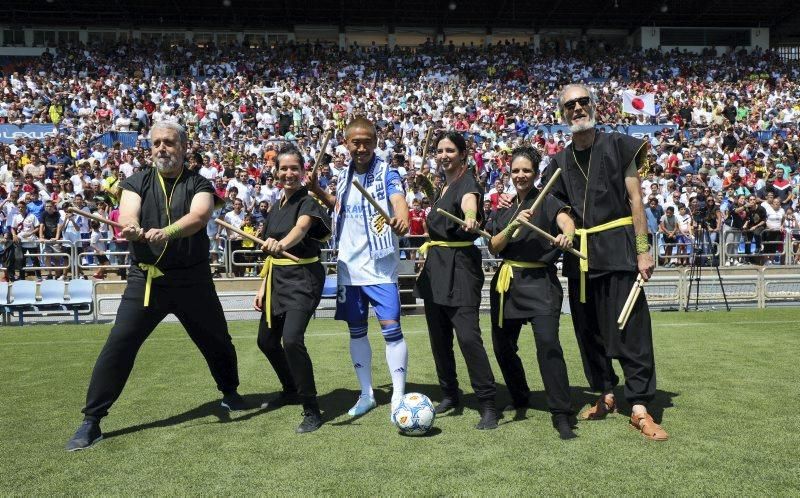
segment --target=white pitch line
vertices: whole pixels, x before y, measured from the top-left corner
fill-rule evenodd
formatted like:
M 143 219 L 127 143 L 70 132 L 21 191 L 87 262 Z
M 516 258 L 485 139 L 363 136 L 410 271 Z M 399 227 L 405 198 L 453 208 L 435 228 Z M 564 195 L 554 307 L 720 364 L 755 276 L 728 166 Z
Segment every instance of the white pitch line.
M 67 341 L 42 341 L 6 342 L 1 339 L 2 334 L 0 334 L 0 344 L 11 346 L 42 345 L 94 344 L 106 342 L 106 337 L 101 339 L 91 340 L 84 339 Z M 665 328 L 688 327 L 707 325 L 731 325 L 730 321 L 722 321 L 718 322 L 693 322 L 675 323 L 655 324 L 653 329 Z M 189 340 L 188 335 L 184 337 L 163 337 L 151 336 L 144 342 L 172 342 Z M 320 337 L 337 336 L 348 337 L 348 332 L 344 328 L 341 332 L 325 333 L 309 333 L 308 338 Z M 756 323 L 766 325 L 773 324 L 777 325 L 782 324 L 794 324 L 798 322 L 791 320 L 782 320 L 778 321 L 760 321 Z M 427 333 L 427 329 L 423 330 L 404 330 L 403 334 L 414 335 Z M 257 334 L 250 335 L 232 335 L 232 339 L 255 339 Z M 567 328 L 572 329 L 572 323 L 567 323 L 561 329 Z

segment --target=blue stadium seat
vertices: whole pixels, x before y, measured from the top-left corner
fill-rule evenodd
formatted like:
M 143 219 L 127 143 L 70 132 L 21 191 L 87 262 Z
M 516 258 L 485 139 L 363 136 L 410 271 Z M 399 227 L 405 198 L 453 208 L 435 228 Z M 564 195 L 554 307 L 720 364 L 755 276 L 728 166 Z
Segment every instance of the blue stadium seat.
M 24 311 L 29 310 L 35 310 L 36 300 L 36 288 L 37 284 L 35 281 L 19 280 L 11 284 L 9 303 L 5 306 L 5 310 L 9 313 L 17 312 L 20 326 L 24 324 Z
M 63 281 L 55 280 L 44 280 L 40 286 L 40 291 L 41 299 L 37 304 L 37 308 L 56 307 L 61 308 L 65 301 L 64 297 L 65 285 Z
M 89 280 L 78 279 L 74 279 L 69 281 L 67 289 L 69 300 L 64 303 L 64 308 L 68 310 L 72 310 L 74 314 L 74 319 L 76 324 L 79 322 L 78 317 L 79 310 L 87 310 L 91 311 L 93 307 L 93 282 Z

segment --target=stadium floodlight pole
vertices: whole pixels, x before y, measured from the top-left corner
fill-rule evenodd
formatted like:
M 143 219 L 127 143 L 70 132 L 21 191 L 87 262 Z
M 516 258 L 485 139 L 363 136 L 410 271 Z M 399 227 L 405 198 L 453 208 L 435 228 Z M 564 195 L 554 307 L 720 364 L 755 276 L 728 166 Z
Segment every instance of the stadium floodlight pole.
M 321 148 L 318 152 L 316 160 L 312 169 L 312 175 L 316 173 L 321 162 L 325 154 L 325 150 L 334 130 L 330 129 L 325 133 L 323 140 Z
M 640 273 L 631 289 L 617 321 L 618 329 L 623 331 L 631 314 L 634 306 L 642 290 L 645 283 L 641 274 Z
M 558 179 L 561 174 L 561 168 L 557 168 L 550 179 L 547 183 L 542 189 L 539 193 L 530 210 L 533 215 L 542 203 L 545 198 L 554 185 L 556 180 Z M 517 228 L 513 234 L 513 238 L 517 238 L 520 234 L 521 228 Z
M 437 208 L 437 212 L 440 214 L 464 227 L 467 225 L 465 221 L 441 208 Z M 487 232 L 483 230 L 478 230 L 477 233 L 487 240 L 491 240 L 492 235 Z
M 352 185 L 358 189 L 364 197 L 383 218 L 387 223 L 392 218 L 383 208 L 372 196 L 360 183 L 357 179 L 352 180 Z
M 240 235 L 256 243 L 259 247 L 264 245 L 266 242 L 253 235 L 243 231 L 228 223 L 223 220 L 215 220 L 215 223 Z M 281 251 L 281 257 L 289 259 L 296 263 L 299 262 L 299 258 L 285 251 Z

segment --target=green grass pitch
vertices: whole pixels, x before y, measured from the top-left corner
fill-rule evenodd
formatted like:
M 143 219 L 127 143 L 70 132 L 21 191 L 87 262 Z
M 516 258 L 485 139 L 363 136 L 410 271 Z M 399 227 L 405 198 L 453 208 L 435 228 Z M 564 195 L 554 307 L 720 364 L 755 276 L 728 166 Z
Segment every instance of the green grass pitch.
M 217 409 L 219 398 L 202 357 L 179 325 L 161 325 L 143 346 L 126 389 L 102 425 L 107 438 L 90 450 L 67 454 L 62 447 L 77 426 L 93 364 L 111 325 L 1 327 L 0 332 L 0 383 L 3 401 L 0 491 L 3 495 L 412 495 L 681 495 L 798 496 L 800 492 L 800 434 L 797 421 L 800 395 L 800 331 L 797 308 L 705 313 L 653 313 L 659 391 L 655 407 L 672 438 L 664 443 L 649 442 L 627 427 L 627 418 L 621 414 L 600 422 L 580 422 L 576 441 L 559 441 L 546 411 L 530 330 L 522 339 L 519 347 L 538 406 L 519 418 L 507 412 L 497 431 L 475 431 L 478 416 L 461 355 L 456 353 L 466 406 L 462 413 L 438 418 L 434 434 L 424 438 L 401 437 L 389 423 L 390 384 L 377 322 L 370 323 L 379 408 L 354 421 L 345 414 L 357 397 L 357 383 L 350 364 L 345 324 L 326 319 L 312 321 L 307 336 L 326 422 L 315 434 L 297 435 L 293 431 L 301 419 L 298 405 L 270 411 L 255 410 L 227 417 Z M 231 322 L 230 327 L 238 353 L 242 394 L 257 404 L 279 389 L 277 378 L 255 345 L 256 322 Z M 437 402 L 439 391 L 423 318 L 410 316 L 402 321 L 409 347 L 409 391 L 421 391 Z M 595 399 L 586 386 L 569 317 L 563 316 L 560 329 L 576 406 L 583 406 Z M 498 405 L 503 406 L 509 398 L 492 357 L 499 388 Z M 488 349 L 488 317 L 481 321 Z

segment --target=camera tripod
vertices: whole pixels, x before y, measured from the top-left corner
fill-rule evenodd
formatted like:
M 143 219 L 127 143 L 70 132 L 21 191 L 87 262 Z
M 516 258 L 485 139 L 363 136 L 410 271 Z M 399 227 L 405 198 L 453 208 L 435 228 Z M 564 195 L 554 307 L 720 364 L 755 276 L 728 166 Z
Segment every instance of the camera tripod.
M 692 247 L 691 262 L 689 270 L 689 283 L 684 312 L 689 311 L 692 294 L 692 287 L 695 286 L 695 296 L 694 311 L 700 310 L 699 303 L 700 285 L 702 276 L 703 259 L 709 260 L 709 266 L 713 267 L 716 272 L 727 311 L 731 310 L 726 293 L 719 268 L 719 255 L 710 250 L 706 253 L 706 243 L 710 249 L 713 245 L 709 232 L 708 223 L 704 220 L 699 223 L 696 235 L 692 242 Z

